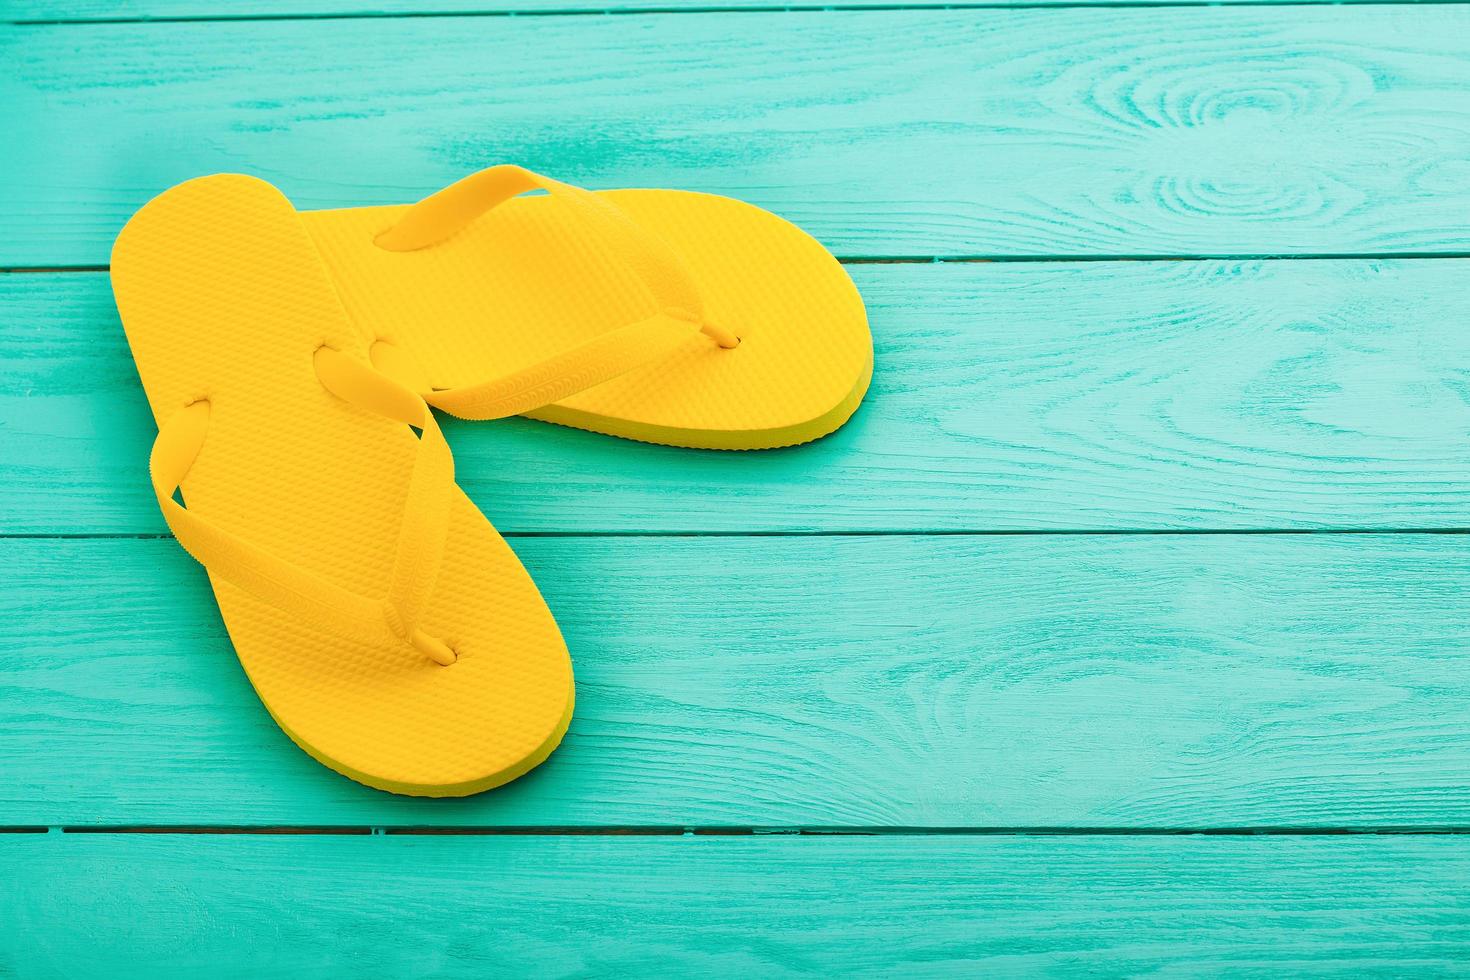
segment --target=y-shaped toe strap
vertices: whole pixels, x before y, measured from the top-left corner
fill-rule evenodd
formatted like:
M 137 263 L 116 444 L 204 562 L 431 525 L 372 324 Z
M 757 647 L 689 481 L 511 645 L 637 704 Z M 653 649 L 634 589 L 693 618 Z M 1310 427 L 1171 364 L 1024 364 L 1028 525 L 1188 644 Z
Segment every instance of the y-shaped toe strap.
M 596 337 L 585 344 L 508 375 L 474 385 L 424 392 L 423 398 L 436 407 L 458 417 L 479 420 L 495 419 L 526 413 L 564 399 L 668 355 L 689 342 L 691 322 L 668 313 L 661 313 Z
M 372 645 L 406 642 L 441 665 L 453 664 L 458 655 L 443 642 L 416 626 L 432 594 L 444 550 L 454 483 L 452 455 L 431 412 L 418 396 L 346 354 L 323 347 L 314 356 L 319 379 L 330 392 L 355 406 L 420 429 L 421 435 L 413 466 L 387 595 L 378 598 L 361 595 L 273 555 L 187 509 L 172 498 L 205 442 L 212 408 L 208 400 L 194 401 L 165 421 L 150 455 L 150 475 L 164 518 L 182 547 L 213 574 L 288 614 L 347 639 Z
M 717 347 L 731 350 L 741 342 L 733 332 L 709 322 L 689 271 L 669 245 L 602 196 L 507 164 L 468 176 L 412 206 L 394 226 L 377 237 L 377 246 L 394 252 L 425 248 L 451 237 L 484 212 L 526 191 L 542 189 L 567 202 L 594 241 L 626 265 L 641 281 L 660 307 L 659 312 L 506 376 L 458 388 L 422 392 L 428 403 L 463 418 L 488 419 L 524 413 L 551 404 L 669 355 L 702 333 Z

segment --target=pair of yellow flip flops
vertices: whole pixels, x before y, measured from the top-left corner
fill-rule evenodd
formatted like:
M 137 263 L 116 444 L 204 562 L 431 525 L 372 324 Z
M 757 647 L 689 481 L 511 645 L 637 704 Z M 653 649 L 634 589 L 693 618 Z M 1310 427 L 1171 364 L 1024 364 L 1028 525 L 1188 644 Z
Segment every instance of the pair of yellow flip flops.
M 471 420 L 521 415 L 630 438 L 687 447 L 746 449 L 786 446 L 818 438 L 846 422 L 868 387 L 873 354 L 862 301 L 841 266 L 816 241 L 785 221 L 748 204 L 709 195 L 661 190 L 584 191 L 508 165 L 475 174 L 414 205 L 300 212 L 272 185 L 240 174 L 205 177 L 172 188 L 143 207 L 121 232 L 112 255 L 112 280 L 122 320 L 160 432 L 149 465 L 160 507 L 180 544 L 206 567 L 238 656 L 262 701 L 284 731 L 318 761 L 369 786 L 411 795 L 460 796 L 505 783 L 544 761 L 567 731 L 575 700 L 570 658 L 552 615 L 511 549 L 454 482 L 454 462 L 429 405 Z

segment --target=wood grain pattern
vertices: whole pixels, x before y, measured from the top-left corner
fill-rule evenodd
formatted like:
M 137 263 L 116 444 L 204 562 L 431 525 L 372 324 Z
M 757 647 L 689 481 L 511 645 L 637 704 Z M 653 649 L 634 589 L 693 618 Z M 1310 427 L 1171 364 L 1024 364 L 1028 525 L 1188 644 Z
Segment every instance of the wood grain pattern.
M 1026 826 L 1128 827 L 1470 825 L 1470 644 L 1465 631 L 1470 554 L 1463 535 L 1284 535 L 525 539 L 514 542 L 561 624 L 578 669 L 578 711 L 566 744 L 548 764 L 506 788 L 462 801 L 396 798 L 353 784 L 310 761 L 275 728 L 240 673 L 201 571 L 168 540 L 0 540 L 0 561 L 12 584 L 0 597 L 0 825 L 132 824 Z
M 489 163 L 511 160 L 592 186 L 671 186 L 734 194 L 790 216 L 845 256 L 1212 255 L 1392 252 L 1461 253 L 1469 250 L 1470 8 L 1458 5 L 1359 6 L 668 14 L 623 18 L 495 17 L 378 19 L 7 27 L 0 30 L 0 99 L 11 119 L 0 188 L 0 266 L 101 264 L 123 219 L 167 185 L 210 171 L 247 169 L 277 183 L 302 207 L 410 200 Z
M 1062 976 L 1217 975 L 1446 976 L 1460 973 L 1470 955 L 1470 851 L 1456 838 L 647 838 L 167 837 L 49 834 L 0 838 L 0 972 L 20 977 L 356 976 Z
M 447 424 L 461 483 L 502 531 L 640 532 L 1374 527 L 1470 527 L 1470 291 L 1470 260 L 1419 261 L 874 265 L 849 267 L 867 300 L 877 346 L 877 373 L 866 404 L 849 426 L 815 445 L 774 453 L 720 455 L 642 445 L 522 420 Z M 164 533 L 143 466 L 155 431 L 102 274 L 0 276 L 0 426 L 8 451 L 0 461 L 0 533 Z
M 46 22 L 82 23 L 156 19 L 201 19 L 357 17 L 494 14 L 586 14 L 643 12 L 703 13 L 736 10 L 822 10 L 837 13 L 863 7 L 902 8 L 945 8 L 1067 5 L 1117 6 L 1120 0 L 981 0 L 967 3 L 947 0 L 847 0 L 835 4 L 816 0 L 442 0 L 437 6 L 406 0 L 252 0 L 232 3 L 224 8 L 197 0 L 5 0 L 0 3 L 0 19 L 23 23 Z M 1341 0 L 1220 0 L 1224 3 L 1335 3 Z M 1181 0 L 1127 0 L 1128 4 L 1180 4 Z M 1427 0 L 1386 0 L 1391 3 L 1431 2 Z
M 688 453 L 528 422 L 447 424 L 461 482 L 503 531 L 602 531 L 1157 529 L 1161 527 L 1437 527 L 1470 525 L 1470 344 L 1460 326 L 1470 321 L 1470 259 L 1427 262 L 1258 262 L 1019 264 L 888 264 L 850 267 L 870 307 L 879 370 L 866 404 L 850 426 L 808 448 L 767 454 Z M 9 533 L 163 533 L 143 466 L 154 429 L 102 274 L 0 277 L 0 425 L 12 450 L 1 465 L 0 528 Z
M 540 535 L 512 542 L 544 590 L 577 659 L 580 709 L 563 751 L 512 787 L 463 801 L 397 799 L 353 784 L 308 760 L 273 726 L 240 673 L 201 572 L 164 536 L 142 473 L 152 429 L 102 274 L 0 274 L 0 977 L 811 975 L 1452 975 L 1470 964 L 1470 641 L 1465 630 L 1470 554 L 1464 534 L 943 534 L 958 531 L 1470 528 L 1470 291 L 1470 38 L 1465 5 L 1156 8 L 698 12 L 685 0 L 636 16 L 375 16 L 591 10 L 582 0 L 455 0 L 452 10 L 395 0 L 0 0 L 0 20 L 193 18 L 236 22 L 0 25 L 0 268 L 100 267 L 124 218 L 163 186 L 211 170 L 259 172 L 307 207 L 408 200 L 482 165 L 512 159 L 591 186 L 666 185 L 735 194 L 790 216 L 849 259 L 1235 256 L 1223 261 L 852 265 L 874 318 L 879 376 L 855 422 L 816 446 L 765 454 L 685 453 L 518 421 L 449 426 L 463 483 L 503 529 Z M 219 835 L 120 833 L 124 825 L 211 826 Z M 1270 835 L 1165 836 L 1178 828 L 1271 829 Z M 442 829 L 534 830 L 532 835 L 424 836 Z

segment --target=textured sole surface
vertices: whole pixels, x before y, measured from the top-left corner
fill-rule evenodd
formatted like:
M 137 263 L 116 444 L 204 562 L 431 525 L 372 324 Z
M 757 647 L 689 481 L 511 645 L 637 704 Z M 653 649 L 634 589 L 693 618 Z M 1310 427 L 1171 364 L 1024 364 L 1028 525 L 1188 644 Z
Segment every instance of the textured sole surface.
M 710 320 L 740 336 L 740 346 L 724 350 L 698 335 L 673 354 L 535 412 L 530 417 L 638 440 L 698 448 L 745 449 L 770 448 L 806 442 L 831 432 L 852 415 L 866 390 L 872 369 L 872 344 L 863 303 L 845 270 L 818 242 L 789 222 L 749 204 L 715 195 L 663 190 L 622 190 L 601 192 L 634 220 L 668 242 L 688 266 Z M 390 252 L 373 243 L 407 208 L 399 206 L 306 212 L 302 215 L 354 321 L 368 334 L 410 351 L 430 388 L 445 389 L 475 384 L 523 368 L 650 314 L 657 306 L 639 281 L 587 235 L 576 214 L 555 196 L 518 197 L 488 212 L 447 240 L 417 251 Z
M 370 341 L 346 315 L 295 210 L 275 189 L 253 178 L 223 174 L 182 184 L 146 205 L 125 228 L 113 253 L 113 287 L 135 360 L 159 424 L 192 399 L 210 399 L 210 430 L 181 488 L 194 512 L 287 561 L 362 595 L 382 595 L 387 588 L 418 440 L 408 427 L 353 408 L 329 393 L 315 376 L 312 357 L 323 343 L 367 360 Z M 552 615 L 517 558 L 482 513 L 455 487 L 443 563 L 422 626 L 458 651 L 458 662 L 440 667 L 407 644 L 379 649 L 320 632 L 214 576 L 215 596 L 241 662 L 268 711 L 297 743 L 329 767 L 373 787 L 418 795 L 461 795 L 508 781 L 546 758 L 566 730 L 573 703 L 570 659 Z

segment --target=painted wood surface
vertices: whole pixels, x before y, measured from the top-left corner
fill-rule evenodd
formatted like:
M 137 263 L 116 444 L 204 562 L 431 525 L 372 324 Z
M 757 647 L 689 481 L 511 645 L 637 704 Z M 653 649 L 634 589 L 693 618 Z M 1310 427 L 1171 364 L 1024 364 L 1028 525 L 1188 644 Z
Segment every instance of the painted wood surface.
M 1456 837 L 1344 838 L 1067 838 L 249 837 L 44 834 L 0 838 L 0 872 L 19 886 L 0 890 L 0 971 L 16 977 L 379 976 L 1061 976 L 1220 975 L 1445 976 L 1459 974 L 1470 956 L 1470 850 Z
M 8 108 L 6 159 L 0 171 L 0 266 L 101 265 L 124 218 L 169 184 L 210 171 L 247 169 L 277 183 L 303 208 L 410 200 L 491 162 L 514 161 L 592 186 L 670 186 L 734 194 L 790 216 L 845 256 L 975 256 L 1463 253 L 1470 249 L 1470 99 L 1470 8 L 1460 5 L 1095 9 L 666 14 L 624 18 L 478 17 L 29 26 L 0 28 L 0 103 Z
M 0 976 L 605 975 L 1446 975 L 1470 964 L 1470 658 L 1465 627 L 1470 552 L 1461 533 L 1084 534 L 983 532 L 1466 529 L 1469 418 L 1463 277 L 1470 252 L 1470 9 L 1460 5 L 1029 8 L 697 12 L 680 0 L 635 16 L 420 16 L 460 12 L 557 13 L 581 0 L 469 0 L 382 18 L 404 0 L 252 0 L 204 8 L 195 0 L 0 0 L 0 20 L 196 18 L 215 22 L 0 25 L 0 269 L 100 268 L 125 216 L 165 185 L 214 169 L 259 172 L 307 207 L 409 200 L 484 164 L 512 159 L 591 186 L 662 185 L 731 193 L 792 216 L 848 259 L 873 315 L 879 376 L 854 424 L 812 448 L 737 457 L 652 448 L 525 422 L 449 427 L 462 478 L 530 566 L 577 657 L 580 709 L 563 751 L 507 789 L 459 802 L 398 799 L 352 784 L 306 759 L 270 722 L 239 671 L 201 573 L 163 534 L 141 474 L 152 428 L 101 273 L 0 275 L 0 874 Z M 891 258 L 1048 259 L 1008 263 L 884 264 Z M 1228 257 L 1178 262 L 1052 262 L 1107 257 Z
M 1203 0 L 960 0 L 727 0 L 443 0 L 436 4 L 397 0 L 242 0 L 223 7 L 198 0 L 5 0 L 0 3 L 0 19 L 21 23 L 79 23 L 161 19 L 206 20 L 265 18 L 376 17 L 395 14 L 417 16 L 640 13 L 706 13 L 738 10 L 757 11 L 796 11 L 817 10 L 835 14 L 861 8 L 972 8 L 1078 6 L 1196 5 Z M 1219 0 L 1226 5 L 1238 3 L 1338 3 L 1342 0 Z M 1387 0 L 1392 3 L 1442 2 L 1446 0 Z
M 830 438 L 796 450 L 755 454 L 698 453 L 645 445 L 524 421 L 447 424 L 461 482 L 496 524 L 507 532 L 686 532 L 1232 528 L 1470 527 L 1470 290 L 1470 260 L 1415 261 L 861 265 L 849 267 L 869 305 L 878 369 L 869 398 L 853 422 Z M 0 462 L 0 532 L 33 534 L 164 533 L 143 466 L 155 430 L 102 273 L 0 276 L 0 427 L 9 450 Z
M 688 538 L 539 538 L 514 541 L 562 627 L 577 666 L 578 708 L 565 746 L 538 771 L 500 790 L 467 800 L 417 801 L 362 788 L 312 762 L 280 733 L 254 697 L 227 643 L 203 573 L 168 540 L 11 540 L 0 542 L 0 561 L 26 584 L 0 592 L 0 702 L 7 706 L 0 746 L 0 825 L 165 824 L 824 826 L 1470 826 L 1470 641 L 1465 630 L 1470 553 L 1461 534 Z

